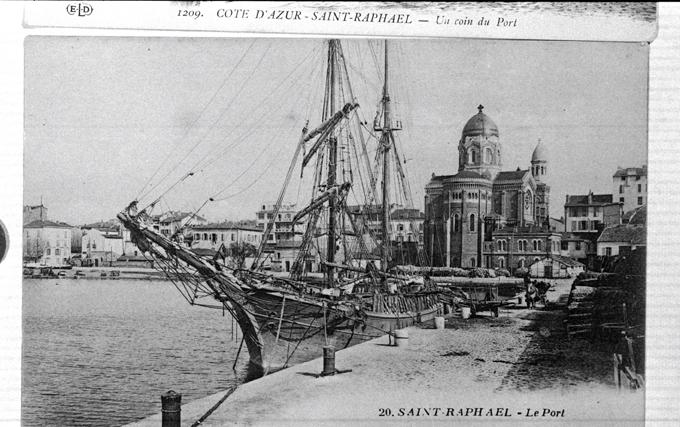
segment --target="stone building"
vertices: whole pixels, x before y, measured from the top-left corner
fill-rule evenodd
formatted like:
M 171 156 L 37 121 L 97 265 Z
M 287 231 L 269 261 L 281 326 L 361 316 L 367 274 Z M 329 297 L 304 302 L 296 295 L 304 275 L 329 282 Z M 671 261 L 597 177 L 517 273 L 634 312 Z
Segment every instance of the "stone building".
M 498 128 L 491 118 L 484 114 L 481 104 L 478 111 L 464 126 L 458 145 L 458 173 L 451 175 L 433 175 L 425 190 L 424 246 L 432 265 L 458 267 L 499 267 L 513 270 L 521 266 L 528 266 L 532 255 L 539 257 L 547 254 L 554 241 L 559 242 L 560 234 L 549 230 L 550 221 L 547 149 L 540 139 L 534 151 L 529 168 L 510 171 L 502 171 L 502 147 Z M 524 251 L 524 240 L 529 241 L 542 241 L 540 251 L 519 257 L 515 254 Z M 522 251 L 515 250 L 513 256 L 508 256 L 508 250 L 521 244 Z M 505 250 L 498 246 L 498 240 L 506 240 Z M 559 243 L 554 251 L 559 254 Z M 525 239 L 522 233 L 528 233 Z
M 46 266 L 59 267 L 68 265 L 68 261 L 71 257 L 71 232 L 72 226 L 64 223 L 38 219 L 25 224 L 23 228 L 23 255 L 25 263 L 34 263 Z
M 281 205 L 277 214 L 276 209 L 276 205 L 271 204 L 269 205 L 262 205 L 262 209 L 256 213 L 257 226 L 264 232 L 270 221 L 274 220 L 271 232 L 268 237 L 267 245 L 273 247 L 279 241 L 295 240 L 296 237 L 300 237 L 305 232 L 305 223 L 304 218 L 301 223 L 293 224 L 293 219 L 298 212 L 296 204 Z
M 589 269 L 597 269 L 597 241 L 605 228 L 615 226 L 621 223 L 622 217 L 622 204 L 614 199 L 611 194 L 593 194 L 591 190 L 587 195 L 567 195 L 564 207 L 565 223 L 565 232 L 572 234 L 585 241 L 585 259 L 579 258 Z
M 613 177 L 612 188 L 612 192 L 615 198 L 614 200 L 622 204 L 623 212 L 628 212 L 639 207 L 647 204 L 647 166 L 644 165 L 640 168 L 635 167 L 625 168 L 618 168 Z

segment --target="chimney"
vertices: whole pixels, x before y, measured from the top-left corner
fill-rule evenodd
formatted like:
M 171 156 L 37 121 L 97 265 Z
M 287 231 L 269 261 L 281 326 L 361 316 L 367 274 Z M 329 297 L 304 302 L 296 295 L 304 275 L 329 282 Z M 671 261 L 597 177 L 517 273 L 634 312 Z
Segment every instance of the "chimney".
M 593 203 L 593 195 L 592 190 L 589 190 L 588 199 L 588 203 L 589 205 Z

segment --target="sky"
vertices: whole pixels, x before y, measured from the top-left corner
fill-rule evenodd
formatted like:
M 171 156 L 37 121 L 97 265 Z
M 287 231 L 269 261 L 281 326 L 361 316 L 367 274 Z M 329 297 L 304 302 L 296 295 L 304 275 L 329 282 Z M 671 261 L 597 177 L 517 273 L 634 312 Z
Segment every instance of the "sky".
M 306 120 L 314 127 L 320 120 L 312 100 L 321 93 L 325 53 L 321 39 L 155 38 L 109 37 L 31 37 L 25 39 L 24 205 L 45 204 L 51 219 L 77 225 L 112 218 L 139 195 L 143 206 L 177 182 L 158 204 L 165 210 L 200 210 L 208 220 L 253 219 L 262 204 L 274 203 Z M 458 166 L 457 147 L 464 124 L 476 113 L 479 103 L 499 128 L 504 170 L 527 169 L 539 137 L 548 150 L 551 217 L 561 217 L 566 194 L 610 193 L 616 167 L 639 167 L 647 163 L 648 44 L 630 43 L 523 41 L 464 39 L 427 40 L 400 40 L 391 43 L 390 90 L 397 116 L 404 128 L 397 133 L 416 207 L 423 207 L 424 188 L 432 174 L 455 174 Z M 379 41 L 343 39 L 343 48 L 350 65 L 361 117 L 372 123 L 382 83 L 375 64 L 382 65 Z M 302 205 L 307 202 L 294 184 L 285 201 Z

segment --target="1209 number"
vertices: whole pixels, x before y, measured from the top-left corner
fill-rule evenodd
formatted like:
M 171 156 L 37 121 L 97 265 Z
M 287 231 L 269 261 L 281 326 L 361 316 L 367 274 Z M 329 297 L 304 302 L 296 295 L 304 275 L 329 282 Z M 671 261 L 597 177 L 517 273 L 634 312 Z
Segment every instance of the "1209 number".
M 201 12 L 197 10 L 179 10 L 177 16 L 182 17 L 194 17 L 192 18 L 197 19 L 202 16 L 203 16 Z

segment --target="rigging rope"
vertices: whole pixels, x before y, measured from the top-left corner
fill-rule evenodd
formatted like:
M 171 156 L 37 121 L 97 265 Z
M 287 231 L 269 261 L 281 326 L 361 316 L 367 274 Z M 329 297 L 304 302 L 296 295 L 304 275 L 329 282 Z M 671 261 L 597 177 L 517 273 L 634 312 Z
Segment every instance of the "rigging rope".
M 173 148 L 168 154 L 165 159 L 136 196 L 135 200 L 139 199 L 141 194 L 175 151 L 179 145 L 194 127 L 198 121 L 202 116 L 220 91 L 229 80 L 231 76 L 249 52 L 257 40 L 258 39 L 254 39 L 240 59 L 232 69 L 218 89 L 213 95 L 210 100 L 199 114 L 191 125 Z

